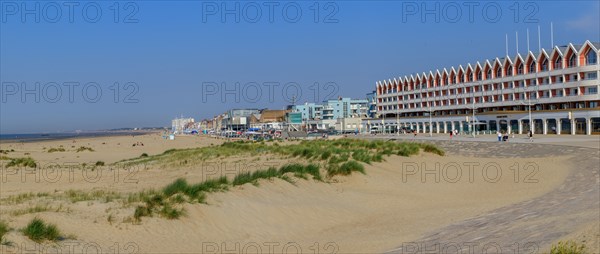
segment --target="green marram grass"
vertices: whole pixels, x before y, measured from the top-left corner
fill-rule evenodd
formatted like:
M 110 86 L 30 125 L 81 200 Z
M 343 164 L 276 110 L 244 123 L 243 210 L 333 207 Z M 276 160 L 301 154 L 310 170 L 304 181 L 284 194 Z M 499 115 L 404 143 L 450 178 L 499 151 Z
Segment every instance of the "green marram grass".
M 7 168 L 12 167 L 25 167 L 36 168 L 37 166 L 37 164 L 33 158 L 29 157 L 25 157 L 21 158 L 10 158 L 8 163 L 6 165 Z
M 586 246 L 583 244 L 579 244 L 574 241 L 561 241 L 556 244 L 552 246 L 550 253 L 551 254 L 586 254 Z
M 38 218 L 34 218 L 23 230 L 23 234 L 32 240 L 39 243 L 45 240 L 52 241 L 58 241 L 61 237 L 60 232 L 56 226 L 57 225 L 49 224 Z
M 355 172 L 366 174 L 363 163 L 369 164 L 384 161 L 384 157 L 393 155 L 408 156 L 418 154 L 421 150 L 443 156 L 445 152 L 433 145 L 420 143 L 373 141 L 350 139 L 339 139 L 337 140 L 316 140 L 295 142 L 288 145 L 281 145 L 269 142 L 249 142 L 245 141 L 227 142 L 219 146 L 214 146 L 189 149 L 170 149 L 159 155 L 145 156 L 123 161 L 116 164 L 129 165 L 135 165 L 143 163 L 171 164 L 180 165 L 183 160 L 187 164 L 192 164 L 210 159 L 244 155 L 257 156 L 269 154 L 289 158 L 303 159 L 312 163 L 306 165 L 299 163 L 290 163 L 277 168 L 271 167 L 267 169 L 241 173 L 235 176 L 231 181 L 225 177 L 208 180 L 195 184 L 190 184 L 183 178 L 177 179 L 165 187 L 161 191 L 129 196 L 129 202 L 143 202 L 134 211 L 134 219 L 139 222 L 141 218 L 157 214 L 168 219 L 176 219 L 185 214 L 184 208 L 176 208 L 183 203 L 205 203 L 207 193 L 218 191 L 227 191 L 230 187 L 248 184 L 259 185 L 259 180 L 278 178 L 294 184 L 292 177 L 306 179 L 310 176 L 313 180 L 324 181 L 321 169 L 325 171 L 327 177 L 331 178 L 338 175 L 345 176 L 350 175 Z
M 239 156 L 259 156 L 267 154 L 304 159 L 315 161 L 328 161 L 332 163 L 342 163 L 351 159 L 369 164 L 375 162 L 380 162 L 384 160 L 384 156 L 396 155 L 409 156 L 418 154 L 421 150 L 443 156 L 444 152 L 432 144 L 405 142 L 375 141 L 352 139 L 339 139 L 335 140 L 306 140 L 283 145 L 272 142 L 261 142 L 245 141 L 227 142 L 218 146 L 184 149 L 170 149 L 161 154 L 144 156 L 121 161 L 115 164 L 125 166 L 145 164 L 151 164 L 177 166 L 187 165 L 192 166 L 211 159 Z
M 10 230 L 10 228 L 6 222 L 2 221 L 0 221 L 0 244 L 4 244 L 8 242 L 4 237 Z

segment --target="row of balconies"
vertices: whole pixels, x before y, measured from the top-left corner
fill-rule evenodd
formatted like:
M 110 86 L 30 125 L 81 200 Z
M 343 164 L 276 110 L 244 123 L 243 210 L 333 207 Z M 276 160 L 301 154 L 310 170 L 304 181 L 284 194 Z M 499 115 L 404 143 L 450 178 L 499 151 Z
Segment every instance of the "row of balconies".
M 473 97 L 473 94 L 490 95 L 497 95 L 518 92 L 522 92 L 531 91 L 535 92 L 556 89 L 560 89 L 582 87 L 587 87 L 591 86 L 598 85 L 598 80 L 586 80 L 582 81 L 576 81 L 559 83 L 551 84 L 546 84 L 530 86 L 497 89 L 485 90 L 480 90 L 476 92 L 465 92 L 467 91 L 461 92 L 456 91 L 452 95 L 448 89 L 446 95 L 442 95 L 430 96 L 427 93 L 427 97 L 421 98 L 414 98 L 406 100 L 403 100 L 401 94 L 391 94 L 383 97 L 379 99 L 389 98 L 393 98 L 396 96 L 400 96 L 400 100 L 404 102 L 414 102 L 424 100 L 435 100 L 435 98 L 456 98 Z M 393 103 L 393 104 L 399 100 L 382 101 L 377 104 Z M 442 91 L 437 91 L 439 95 Z
M 539 98 L 533 101 L 532 104 L 563 103 L 565 102 L 580 101 L 600 100 L 600 94 L 587 94 L 585 95 L 569 95 L 558 97 Z M 482 103 L 476 103 L 475 108 L 495 107 L 510 106 L 514 106 L 528 104 L 529 100 L 522 99 L 520 100 L 494 101 L 486 101 Z M 472 103 L 467 104 L 449 105 L 441 106 L 437 105 L 435 106 L 431 106 L 431 110 L 436 110 L 434 111 L 443 110 L 466 109 L 472 109 Z M 400 111 L 405 112 L 419 112 L 430 109 L 430 107 L 416 107 L 414 108 L 394 109 L 380 110 L 378 111 L 385 113 L 396 113 Z
M 577 74 L 581 80 L 583 78 L 578 74 L 583 72 L 598 71 L 600 67 L 599 65 L 592 65 L 588 66 L 575 67 L 566 69 L 553 70 L 534 74 L 527 74 L 497 78 L 490 79 L 479 81 L 474 81 L 462 83 L 446 85 L 438 86 L 434 85 L 434 86 L 422 89 L 414 89 L 410 91 L 404 91 L 409 93 L 436 91 L 434 90 L 438 89 L 445 87 L 471 87 L 477 85 L 481 85 L 497 83 L 510 82 L 532 79 L 542 77 L 548 77 L 560 75 L 564 77 L 566 75 Z M 381 94 L 378 96 L 397 94 L 398 92 L 393 93 L 387 93 Z M 415 84 L 416 87 L 419 84 Z
M 407 102 L 400 103 L 403 104 L 411 104 L 415 103 L 419 104 L 428 102 L 430 103 L 440 104 L 440 101 L 451 101 L 455 104 L 452 105 L 470 105 L 472 100 L 475 100 L 475 103 L 479 104 L 483 103 L 496 102 L 496 100 L 500 102 L 521 101 L 525 101 L 526 95 L 517 94 L 518 98 L 513 94 L 491 95 L 478 97 L 472 98 L 474 97 L 449 98 L 434 100 Z M 577 96 L 596 95 L 599 93 L 589 93 L 586 91 L 578 91 L 575 93 L 565 93 L 565 91 L 552 95 L 551 91 L 547 90 L 548 93 L 544 93 L 540 95 L 537 93 L 531 95 L 533 100 L 568 97 Z M 387 103 L 385 104 L 381 104 L 381 106 L 388 106 L 401 105 L 397 103 Z M 444 105 L 436 105 L 439 106 L 453 106 L 449 104 Z M 457 103 L 456 100 L 462 101 Z M 498 96 L 497 99 L 493 96 Z

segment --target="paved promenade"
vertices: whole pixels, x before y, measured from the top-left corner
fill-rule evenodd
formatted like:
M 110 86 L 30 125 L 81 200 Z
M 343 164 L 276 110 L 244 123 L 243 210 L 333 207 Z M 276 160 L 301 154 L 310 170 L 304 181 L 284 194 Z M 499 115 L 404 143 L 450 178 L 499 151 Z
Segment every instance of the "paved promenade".
M 415 243 L 419 244 L 419 252 L 415 252 L 414 245 L 399 244 L 398 248 L 392 250 L 388 253 L 430 253 L 423 250 L 430 250 L 434 253 L 456 253 L 456 246 L 460 246 L 459 253 L 468 253 L 468 244 L 477 244 L 480 251 L 485 245 L 489 253 L 538 253 L 572 232 L 584 226 L 600 223 L 600 151 L 597 147 L 600 142 L 600 136 L 541 136 L 535 139 L 533 143 L 523 136 L 512 139 L 508 142 L 498 142 L 494 136 L 480 136 L 475 138 L 458 136 L 449 141 L 449 137 L 423 137 L 423 133 L 415 138 L 411 136 L 365 136 L 361 138 L 388 139 L 392 138 L 414 140 L 418 142 L 431 142 L 443 148 L 449 156 L 456 155 L 479 157 L 499 157 L 504 158 L 525 157 L 544 157 L 573 155 L 569 162 L 575 168 L 561 186 L 540 197 L 494 210 L 486 214 L 458 222 L 425 235 Z

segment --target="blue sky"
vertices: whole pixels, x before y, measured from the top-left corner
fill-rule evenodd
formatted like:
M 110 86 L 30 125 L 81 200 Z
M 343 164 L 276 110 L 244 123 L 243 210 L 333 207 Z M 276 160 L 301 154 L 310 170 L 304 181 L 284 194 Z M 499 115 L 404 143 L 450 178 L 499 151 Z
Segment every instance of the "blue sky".
M 519 52 L 526 52 L 526 30 L 530 29 L 530 48 L 537 50 L 537 28 L 541 27 L 542 48 L 550 48 L 550 22 L 554 23 L 554 41 L 556 45 L 600 40 L 600 5 L 595 1 L 494 2 L 340 1 L 253 2 L 241 1 L 216 2 L 204 1 L 83 1 L 72 7 L 73 12 L 62 2 L 40 1 L 2 1 L 2 15 L 0 22 L 0 77 L 1 81 L 0 130 L 1 134 L 105 129 L 122 127 L 167 126 L 172 118 L 181 115 L 197 118 L 207 118 L 231 108 L 283 108 L 295 94 L 297 103 L 317 101 L 338 96 L 362 98 L 373 89 L 376 81 L 439 68 L 450 67 L 505 55 L 505 34 L 509 34 L 509 54 L 515 55 L 515 32 L 519 31 Z M 231 11 L 222 21 L 223 6 Z M 423 19 L 424 8 L 429 10 Z

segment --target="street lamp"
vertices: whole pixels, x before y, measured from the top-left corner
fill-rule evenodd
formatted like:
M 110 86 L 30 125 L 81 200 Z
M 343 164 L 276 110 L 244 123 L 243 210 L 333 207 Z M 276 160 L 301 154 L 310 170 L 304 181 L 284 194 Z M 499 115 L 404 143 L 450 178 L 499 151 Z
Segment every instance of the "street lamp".
M 528 101 L 526 105 L 524 102 L 519 102 L 523 105 L 529 106 L 528 107 L 528 111 L 529 125 L 529 129 L 533 134 L 533 128 L 531 108 L 532 105 L 536 105 L 531 103 L 531 92 L 527 92 L 526 95 L 527 93 Z
M 432 137 L 432 115 L 434 111 L 435 113 L 435 110 L 431 109 L 431 108 L 430 104 L 428 108 L 429 116 L 429 136 Z
M 472 105 L 470 109 L 472 109 L 472 119 L 469 121 L 467 121 L 471 123 L 469 125 L 471 133 L 473 138 L 475 138 L 475 111 L 477 108 L 475 105 L 475 93 L 474 88 L 473 86 L 472 97 Z M 479 81 L 478 86 L 481 84 Z

